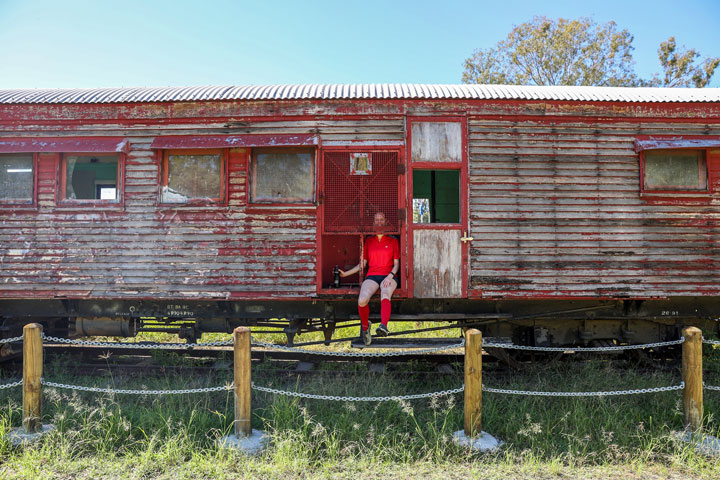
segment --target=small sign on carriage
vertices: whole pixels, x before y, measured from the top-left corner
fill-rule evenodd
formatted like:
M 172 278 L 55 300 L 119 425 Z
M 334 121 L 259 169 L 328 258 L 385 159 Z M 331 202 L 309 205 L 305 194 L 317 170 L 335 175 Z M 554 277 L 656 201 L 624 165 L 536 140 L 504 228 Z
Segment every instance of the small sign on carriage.
M 369 153 L 352 153 L 350 159 L 350 171 L 351 175 L 372 175 L 372 164 L 371 159 Z

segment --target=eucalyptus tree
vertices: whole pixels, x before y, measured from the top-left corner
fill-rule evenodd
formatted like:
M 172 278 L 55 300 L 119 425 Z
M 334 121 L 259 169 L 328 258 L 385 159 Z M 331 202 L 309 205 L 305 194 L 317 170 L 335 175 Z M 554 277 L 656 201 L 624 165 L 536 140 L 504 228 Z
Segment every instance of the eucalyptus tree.
M 490 48 L 477 50 L 466 60 L 462 80 L 467 83 L 540 85 L 648 86 L 692 86 L 701 87 L 707 85 L 719 63 L 720 59 L 711 58 L 699 65 L 694 64 L 699 55 L 695 50 L 678 51 L 674 37 L 662 43 L 658 52 L 661 65 L 665 73 L 664 79 L 657 76 L 649 80 L 640 79 L 634 71 L 633 46 L 633 37 L 627 29 L 620 30 L 614 21 L 600 25 L 587 16 L 574 20 L 562 19 L 553 20 L 543 16 L 537 16 L 528 22 L 515 26 L 506 38 Z

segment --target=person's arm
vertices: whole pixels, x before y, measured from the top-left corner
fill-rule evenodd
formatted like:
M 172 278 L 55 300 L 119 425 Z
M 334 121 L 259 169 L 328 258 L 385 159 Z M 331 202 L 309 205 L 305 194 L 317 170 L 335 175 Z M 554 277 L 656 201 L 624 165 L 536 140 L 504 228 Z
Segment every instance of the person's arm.
M 351 269 L 346 271 L 339 269 L 340 276 L 342 277 L 346 277 L 354 274 L 359 272 L 361 269 L 361 263 L 364 269 L 367 265 L 367 260 L 364 259 L 363 261 L 357 265 Z

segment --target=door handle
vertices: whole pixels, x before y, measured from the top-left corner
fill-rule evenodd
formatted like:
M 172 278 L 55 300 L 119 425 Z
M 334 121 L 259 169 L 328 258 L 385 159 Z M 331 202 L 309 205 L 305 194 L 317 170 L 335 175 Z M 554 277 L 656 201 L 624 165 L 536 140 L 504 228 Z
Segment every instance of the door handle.
M 466 232 L 464 231 L 463 230 L 463 235 L 460 240 L 462 241 L 460 242 L 466 243 L 470 241 L 475 240 L 473 239 L 475 238 L 466 236 Z

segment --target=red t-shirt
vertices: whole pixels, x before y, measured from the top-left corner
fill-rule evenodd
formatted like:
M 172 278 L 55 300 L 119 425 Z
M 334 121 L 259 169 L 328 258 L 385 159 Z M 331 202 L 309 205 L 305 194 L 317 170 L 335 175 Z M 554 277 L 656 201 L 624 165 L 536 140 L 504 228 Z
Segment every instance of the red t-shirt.
M 385 235 L 379 241 L 377 235 L 373 236 L 365 240 L 363 248 L 363 258 L 368 261 L 368 270 L 365 276 L 376 275 L 388 275 L 392 270 L 394 263 L 394 259 L 400 259 L 399 246 L 398 239 Z

